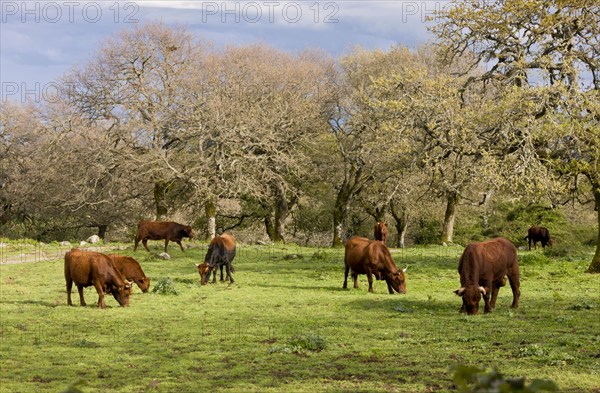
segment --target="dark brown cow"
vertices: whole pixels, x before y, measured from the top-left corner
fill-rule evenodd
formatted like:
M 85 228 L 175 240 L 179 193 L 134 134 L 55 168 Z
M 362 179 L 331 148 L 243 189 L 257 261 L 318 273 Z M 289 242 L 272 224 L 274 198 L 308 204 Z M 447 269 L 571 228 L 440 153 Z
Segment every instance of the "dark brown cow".
M 352 270 L 352 276 L 354 280 L 354 288 L 358 288 L 358 283 L 357 279 L 359 274 L 366 274 L 369 284 L 369 292 L 373 292 L 372 283 L 372 273 L 379 280 L 384 279 L 387 284 L 389 293 L 393 294 L 394 290 L 400 293 L 406 293 L 405 277 L 404 273 L 407 269 L 399 270 L 395 264 L 387 247 L 380 241 L 372 241 L 366 238 L 360 237 L 351 237 L 345 244 L 345 275 L 343 288 L 347 288 L 347 280 L 349 271 Z
M 510 241 L 504 238 L 499 237 L 494 239 L 477 243 L 471 243 L 467 245 L 461 257 L 458 268 L 460 276 L 461 288 L 453 292 L 462 297 L 463 302 L 460 312 L 465 312 L 470 315 L 477 314 L 480 299 L 482 294 L 485 302 L 485 313 L 491 312 L 495 305 L 499 289 L 506 284 L 505 276 L 508 276 L 513 294 L 512 308 L 517 308 L 520 294 L 520 276 L 516 248 Z
M 135 283 L 144 293 L 148 292 L 150 285 L 150 279 L 144 273 L 138 261 L 131 257 L 115 254 L 109 254 L 108 256 L 113 262 L 115 266 L 124 278 Z
M 146 250 L 149 251 L 147 244 L 147 240 L 165 240 L 165 252 L 167 252 L 167 248 L 169 241 L 175 241 L 180 247 L 183 252 L 184 250 L 181 242 L 182 238 L 187 237 L 191 239 L 193 237 L 192 228 L 186 225 L 182 225 L 175 222 L 139 221 L 135 240 L 134 251 L 136 251 L 139 243 L 141 241 Z
M 129 305 L 129 298 L 131 290 L 131 284 L 124 279 L 118 271 L 109 257 L 100 253 L 73 249 L 65 254 L 64 274 L 65 274 L 67 294 L 67 301 L 68 305 L 72 305 L 71 296 L 71 292 L 73 281 L 77 287 L 80 298 L 81 307 L 86 305 L 83 294 L 83 288 L 93 285 L 96 289 L 99 296 L 98 305 L 102 309 L 106 308 L 104 297 L 104 293 L 111 293 L 121 306 L 126 307 Z
M 541 242 L 543 249 L 547 246 L 545 245 L 552 246 L 552 241 L 550 237 L 549 231 L 547 228 L 538 226 L 533 226 L 528 229 L 528 234 L 525 238 L 525 240 L 528 240 L 529 250 L 531 250 L 531 246 L 533 241 L 534 248 L 537 248 L 537 241 Z
M 375 240 L 381 241 L 385 244 L 387 244 L 388 229 L 386 223 L 382 221 L 375 223 L 374 230 L 374 236 Z
M 224 265 L 226 269 L 227 277 L 232 285 L 235 281 L 231 275 L 232 269 L 231 263 L 235 256 L 236 252 L 235 236 L 225 233 L 215 237 L 211 241 L 203 264 L 196 264 L 197 267 L 202 277 L 203 273 L 205 278 L 201 279 L 201 284 L 207 283 L 210 277 L 210 273 L 213 272 L 213 279 L 212 283 L 216 283 L 216 273 L 217 265 L 220 269 L 220 281 L 224 281 L 223 270 Z

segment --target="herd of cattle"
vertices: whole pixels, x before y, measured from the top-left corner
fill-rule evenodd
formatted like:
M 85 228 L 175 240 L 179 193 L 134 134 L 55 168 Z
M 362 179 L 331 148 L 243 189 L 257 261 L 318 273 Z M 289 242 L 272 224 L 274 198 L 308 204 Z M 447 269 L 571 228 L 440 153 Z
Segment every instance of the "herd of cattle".
M 520 277 L 516 248 L 509 240 L 500 237 L 467 245 L 460 259 L 458 267 L 461 286 L 455 293 L 463 299 L 460 311 L 471 315 L 477 313 L 482 296 L 485 304 L 484 312 L 491 312 L 495 305 L 500 287 L 505 286 L 507 276 L 513 293 L 512 308 L 518 307 L 520 292 Z M 71 294 L 73 283 L 77 286 L 81 306 L 86 305 L 83 295 L 83 287 L 94 286 L 98 294 L 98 307 L 105 308 L 104 294 L 111 294 L 121 306 L 128 307 L 133 282 L 144 292 L 148 291 L 151 281 L 144 273 L 139 263 L 131 257 L 114 254 L 107 255 L 97 252 L 72 249 L 65 254 L 64 272 L 66 283 L 68 305 L 72 305 Z M 386 244 L 388 231 L 385 222 L 378 222 L 374 228 L 374 240 L 356 236 L 346 240 L 344 259 L 345 268 L 343 288 L 347 288 L 347 279 L 350 272 L 354 282 L 354 288 L 358 288 L 358 275 L 367 274 L 369 292 L 373 292 L 373 278 L 386 281 L 389 293 L 406 293 L 406 269 L 398 269 Z M 225 233 L 211 240 L 203 264 L 196 264 L 203 285 L 207 284 L 211 273 L 215 284 L 217 268 L 220 268 L 220 280 L 228 279 L 233 284 L 232 263 L 236 253 L 235 237 Z M 174 241 L 184 250 L 181 242 L 183 238 L 193 238 L 192 227 L 172 222 L 161 222 L 141 221 L 138 225 L 134 248 L 135 252 L 140 241 L 148 252 L 147 240 L 165 240 L 165 253 L 170 240 Z M 529 250 L 540 241 L 543 247 L 552 244 L 548 229 L 534 225 L 528 231 Z M 226 268 L 226 279 L 222 274 Z

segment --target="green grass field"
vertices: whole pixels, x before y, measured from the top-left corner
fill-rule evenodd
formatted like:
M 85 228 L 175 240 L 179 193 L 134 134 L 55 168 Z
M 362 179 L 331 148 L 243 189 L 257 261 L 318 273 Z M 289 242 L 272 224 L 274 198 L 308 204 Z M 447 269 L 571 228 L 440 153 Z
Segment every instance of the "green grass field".
M 122 250 L 139 261 L 155 287 L 158 281 L 169 277 L 179 295 L 134 292 L 129 308 L 121 308 L 112 297 L 107 297 L 107 310 L 96 308 L 97 294 L 92 287 L 84 291 L 88 307 L 67 307 L 63 268 L 62 249 L 44 250 L 44 259 L 11 243 L 1 249 L 0 273 L 1 392 L 61 392 L 74 382 L 84 392 L 436 392 L 454 391 L 451 367 L 459 363 L 489 369 L 496 367 L 507 376 L 552 379 L 563 392 L 600 392 L 600 277 L 585 273 L 593 252 L 591 247 L 568 259 L 548 259 L 540 251 L 520 252 L 522 292 L 519 310 L 509 309 L 513 297 L 508 285 L 500 291 L 497 307 L 491 314 L 468 317 L 457 313 L 462 301 L 451 292 L 459 287 L 457 268 L 461 247 L 414 248 L 391 252 L 400 268 L 408 264 L 406 295 L 389 295 L 384 281 L 374 282 L 375 294 L 368 294 L 366 276 L 359 276 L 360 289 L 343 290 L 343 250 L 272 246 L 239 246 L 235 261 L 234 286 L 223 282 L 202 287 L 194 264 L 202 261 L 206 247 L 198 243 L 183 254 L 174 244 L 169 250 L 173 259 L 165 261 L 152 256 L 160 251 L 159 242 L 153 242 L 153 252 Z M 78 304 L 76 289 L 73 299 Z

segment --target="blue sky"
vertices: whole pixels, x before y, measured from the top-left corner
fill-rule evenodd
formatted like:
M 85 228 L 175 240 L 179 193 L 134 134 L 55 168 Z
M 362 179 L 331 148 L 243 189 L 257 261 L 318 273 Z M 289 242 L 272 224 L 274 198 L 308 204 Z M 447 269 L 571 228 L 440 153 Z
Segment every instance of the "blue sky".
M 103 40 L 121 30 L 134 27 L 148 21 L 160 20 L 168 24 L 183 24 L 199 39 L 210 41 L 216 45 L 235 44 L 241 45 L 260 41 L 282 49 L 293 51 L 305 48 L 322 48 L 337 57 L 358 45 L 368 48 L 385 48 L 400 43 L 414 48 L 432 38 L 426 28 L 425 18 L 448 4 L 447 0 L 433 1 L 361 1 L 357 0 L 335 1 L 137 1 L 21 1 L 0 0 L 0 80 L 2 84 L 2 100 L 36 96 L 45 89 L 51 88 L 52 80 L 78 64 L 84 64 Z

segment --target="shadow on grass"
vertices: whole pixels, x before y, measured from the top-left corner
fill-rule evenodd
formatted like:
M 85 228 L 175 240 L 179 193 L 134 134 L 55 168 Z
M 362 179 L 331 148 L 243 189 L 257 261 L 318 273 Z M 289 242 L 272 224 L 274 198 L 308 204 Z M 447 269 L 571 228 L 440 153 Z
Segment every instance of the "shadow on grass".
M 352 300 L 347 303 L 348 306 L 360 310 L 380 312 L 381 311 L 387 311 L 401 313 L 424 313 L 447 314 L 457 315 L 461 305 L 460 299 L 454 301 L 438 299 L 426 300 L 421 300 L 411 299 L 408 295 L 393 294 L 395 295 L 388 294 L 389 298 L 376 297 L 371 294 L 367 294 L 365 298 Z
M 59 303 L 46 301 L 34 300 L 4 300 L 0 301 L 0 304 L 12 304 L 33 305 L 37 305 L 54 308 L 62 305 L 67 306 L 66 297 L 65 295 L 65 299 L 64 303 Z
M 313 285 L 297 285 L 293 284 L 289 285 L 280 284 L 276 284 L 254 283 L 253 286 L 265 288 L 281 288 L 285 289 L 308 290 L 312 291 L 317 290 L 324 290 L 333 291 L 337 292 L 348 291 L 347 289 L 342 289 L 341 284 L 339 287 L 318 285 L 318 282 Z

